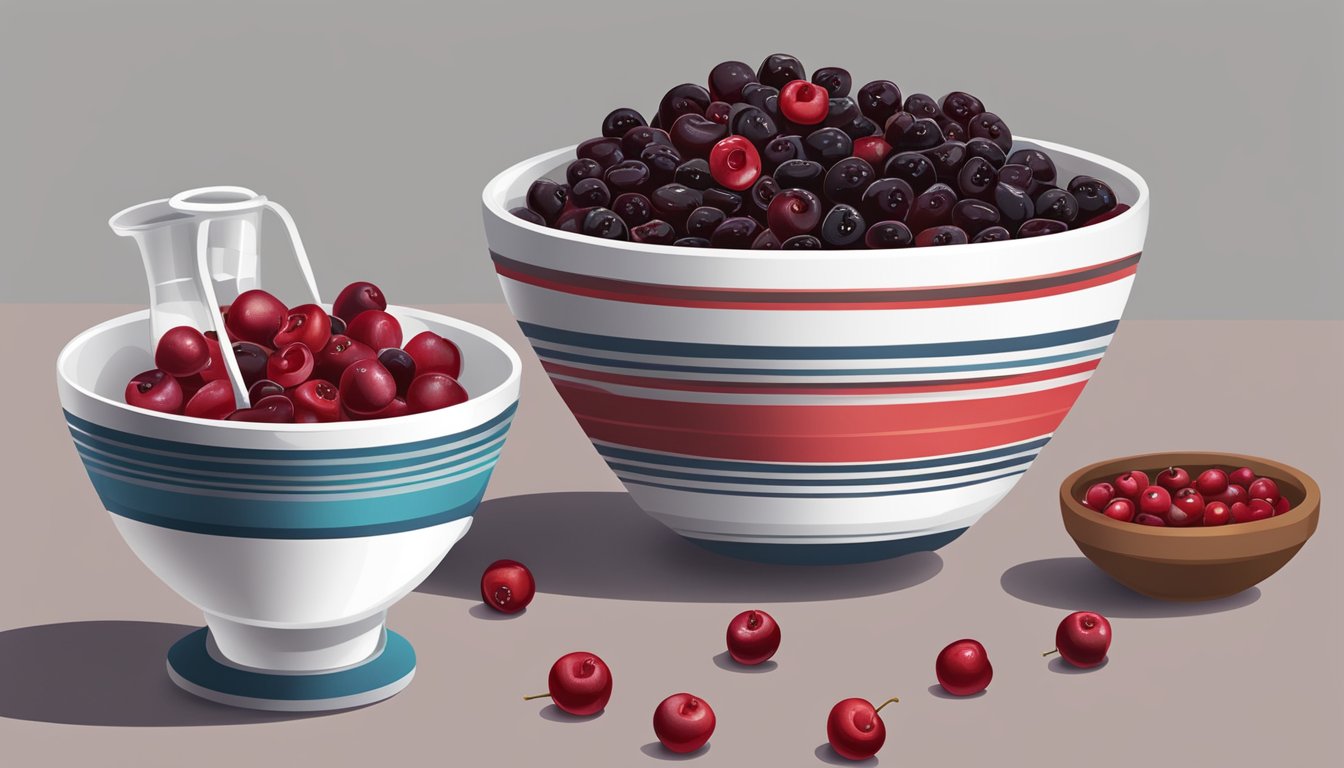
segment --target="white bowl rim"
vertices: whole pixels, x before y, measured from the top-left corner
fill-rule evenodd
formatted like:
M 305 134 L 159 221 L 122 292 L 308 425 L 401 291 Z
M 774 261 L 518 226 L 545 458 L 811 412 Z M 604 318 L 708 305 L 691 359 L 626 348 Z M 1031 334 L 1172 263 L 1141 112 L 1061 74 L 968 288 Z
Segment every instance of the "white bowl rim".
M 500 172 L 486 184 L 482 194 L 482 201 L 487 210 L 503 221 L 538 234 L 590 245 L 596 240 L 605 248 L 635 252 L 688 257 L 758 260 L 765 262 L 815 260 L 819 253 L 813 250 L 785 251 L 778 249 L 724 249 L 642 244 L 629 241 L 600 239 L 532 223 L 512 215 L 505 206 L 505 188 L 527 170 L 574 152 L 579 144 L 573 144 L 520 161 Z M 1138 195 L 1128 210 L 1101 223 L 1046 236 L 1050 238 L 1075 238 L 1087 235 L 1093 237 L 1115 228 L 1128 225 L 1131 220 L 1145 215 L 1149 202 L 1149 189 L 1142 176 L 1127 166 L 1099 155 L 1056 143 L 1015 135 L 1014 144 L 1025 143 L 1047 152 L 1069 156 L 1096 164 L 1123 178 L 1138 190 Z M 895 249 L 838 249 L 826 253 L 843 253 L 850 259 L 877 261 L 899 261 L 927 257 L 929 249 L 908 247 Z M 1020 249 L 1024 240 L 1011 239 L 986 243 L 970 243 L 937 247 L 939 258 L 955 258 L 973 247 L 975 256 L 993 255 L 993 250 Z
M 334 432 L 350 433 L 365 429 L 376 430 L 387 424 L 404 424 L 413 419 L 424 422 L 455 412 L 453 407 L 416 414 L 380 419 L 318 423 L 301 423 L 274 424 L 206 419 L 157 412 L 133 406 L 97 393 L 72 380 L 66 375 L 69 356 L 94 337 L 114 327 L 148 319 L 150 310 L 143 309 L 106 320 L 83 331 L 70 340 L 60 352 L 56 364 L 58 377 L 81 396 L 136 416 L 220 429 L 247 432 L 313 433 Z M 483 327 L 446 315 L 399 305 L 389 305 L 388 312 L 452 327 L 480 338 L 504 354 L 509 363 L 509 373 L 503 380 L 490 389 L 470 398 L 479 401 L 495 397 L 515 386 L 521 378 L 521 361 L 515 350 L 497 334 Z

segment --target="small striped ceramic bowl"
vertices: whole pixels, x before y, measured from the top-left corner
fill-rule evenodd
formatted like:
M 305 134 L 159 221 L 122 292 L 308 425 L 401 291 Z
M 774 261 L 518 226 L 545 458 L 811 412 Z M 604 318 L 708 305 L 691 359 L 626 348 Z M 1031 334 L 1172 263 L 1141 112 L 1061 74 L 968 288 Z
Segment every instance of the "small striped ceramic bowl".
M 205 613 L 211 640 L 227 660 L 242 667 L 296 674 L 343 668 L 370 658 L 383 640 L 386 609 L 417 586 L 466 532 L 503 445 L 518 400 L 520 365 L 516 353 L 494 333 L 451 318 L 403 307 L 390 307 L 408 337 L 427 329 L 451 339 L 462 349 L 465 363 L 461 380 L 472 399 L 451 408 L 389 419 L 353 422 L 272 425 L 195 419 L 133 408 L 122 401 L 124 381 L 152 366 L 148 310 L 120 317 L 85 331 L 68 344 L 57 359 L 57 384 L 68 427 L 92 484 L 123 538 L 153 573 Z
M 1132 209 L 1105 222 L 1056 235 L 995 243 L 897 250 L 767 251 L 684 248 L 606 241 L 534 225 L 509 214 L 537 177 L 562 177 L 572 146 L 516 164 L 490 181 L 483 194 L 487 241 L 507 301 L 559 392 L 594 445 L 642 509 L 692 541 L 719 552 L 762 561 L 793 563 L 859 562 L 941 547 L 961 534 L 1010 490 L 1051 437 L 1095 370 L 1117 327 L 1135 277 L 1148 221 L 1148 188 L 1138 173 L 1096 155 L 1045 142 L 1019 139 L 1015 148 L 1042 148 L 1054 158 L 1064 179 L 1083 173 L 1106 180 Z

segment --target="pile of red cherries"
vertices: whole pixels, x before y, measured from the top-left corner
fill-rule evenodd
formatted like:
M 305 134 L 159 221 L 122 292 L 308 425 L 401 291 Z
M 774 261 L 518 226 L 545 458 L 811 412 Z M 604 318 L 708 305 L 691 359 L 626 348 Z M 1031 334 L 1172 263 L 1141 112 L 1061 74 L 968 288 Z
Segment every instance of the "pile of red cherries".
M 1088 488 L 1081 503 L 1115 520 L 1153 526 L 1188 527 L 1254 522 L 1289 512 L 1292 503 L 1281 494 L 1276 480 L 1258 475 L 1249 466 L 1231 470 L 1215 467 L 1203 470 L 1192 480 L 1191 474 L 1181 467 L 1170 467 L 1157 473 L 1151 483 L 1148 474 L 1137 469 L 1120 475 L 1111 482 L 1097 482 Z
M 849 249 L 952 245 L 1048 235 L 1104 221 L 1129 209 L 1103 180 L 1080 175 L 1063 184 L 1048 153 L 1027 147 L 1014 151 L 1010 128 L 973 95 L 955 90 L 938 101 L 920 92 L 905 96 L 891 80 L 874 80 L 853 91 L 851 73 L 839 67 L 821 67 L 808 80 L 802 62 L 788 54 L 771 54 L 755 69 L 740 61 L 724 61 L 708 72 L 707 87 L 688 82 L 667 90 L 651 120 L 632 108 L 615 109 L 602 121 L 601 136 L 580 143 L 563 182 L 542 178 L 530 185 L 525 205 L 510 212 L 532 223 L 596 237 L 657 245 L 765 249 Z
M 452 341 L 426 330 L 404 343 L 400 322 L 386 310 L 387 302 L 379 287 L 367 282 L 354 282 L 341 291 L 330 314 L 314 303 L 287 308 L 278 298 L 262 290 L 247 290 L 222 310 L 225 330 L 246 387 L 249 407 L 238 408 L 216 332 L 177 325 L 164 334 L 154 350 L 155 368 L 135 375 L 125 387 L 125 402 L 135 407 L 196 418 L 268 423 L 311 423 L 385 418 L 442 409 L 468 400 L 468 394 L 458 381 L 462 367 L 461 351 Z

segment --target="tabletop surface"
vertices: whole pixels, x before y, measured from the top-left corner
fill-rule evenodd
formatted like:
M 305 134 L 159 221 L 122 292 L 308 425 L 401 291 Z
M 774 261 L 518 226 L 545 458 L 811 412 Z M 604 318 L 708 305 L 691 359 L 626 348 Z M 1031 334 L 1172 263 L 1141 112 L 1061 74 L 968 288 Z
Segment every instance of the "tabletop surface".
M 0 304 L 0 347 L 12 369 L 0 382 L 10 424 L 0 449 L 5 524 L 0 556 L 0 765 L 368 765 L 387 758 L 406 765 L 627 766 L 676 758 L 657 746 L 650 723 L 654 707 L 665 695 L 684 690 L 706 698 L 718 716 L 718 730 L 695 764 L 800 766 L 841 761 L 825 748 L 825 714 L 842 697 L 902 698 L 884 712 L 888 743 L 872 765 L 1261 765 L 1338 764 L 1344 757 L 1344 662 L 1341 658 L 1341 536 L 1331 508 L 1344 464 L 1338 384 L 1344 377 L 1344 322 L 1123 322 L 1105 361 L 1054 439 L 1010 495 L 963 536 L 940 551 L 847 568 L 764 566 L 724 559 L 691 546 L 638 511 L 567 413 L 503 305 L 433 307 L 497 330 L 520 350 L 526 365 L 519 415 L 474 526 L 427 581 L 390 611 L 389 625 L 414 643 L 420 664 L 410 688 L 384 703 L 332 715 L 276 715 L 216 706 L 177 690 L 164 673 L 164 653 L 172 642 L 203 622 L 200 613 L 151 575 L 120 540 L 81 468 L 63 424 L 52 374 L 60 345 L 81 330 L 132 306 Z M 1319 531 L 1293 561 L 1257 588 L 1210 604 L 1163 604 L 1129 593 L 1083 559 L 1059 523 L 1058 481 L 1081 464 L 1126 454 L 1181 448 L 1253 453 L 1300 467 L 1319 481 L 1325 499 Z M 597 652 L 613 668 L 614 695 L 602 716 L 577 720 L 521 695 L 543 691 L 551 661 L 571 649 Z M 1080 675 L 1042 657 L 1062 616 L 1079 609 L 1097 610 L 1111 619 L 1115 640 L 1106 666 Z M 986 694 L 961 701 L 940 696 L 932 668 L 938 649 L 965 636 L 985 643 L 996 673 Z M 724 631 L 730 617 L 751 606 L 769 610 L 781 624 L 784 640 L 775 662 L 747 671 L 724 659 Z M 533 568 L 540 593 L 525 613 L 503 619 L 479 605 L 477 580 L 485 564 L 506 556 Z

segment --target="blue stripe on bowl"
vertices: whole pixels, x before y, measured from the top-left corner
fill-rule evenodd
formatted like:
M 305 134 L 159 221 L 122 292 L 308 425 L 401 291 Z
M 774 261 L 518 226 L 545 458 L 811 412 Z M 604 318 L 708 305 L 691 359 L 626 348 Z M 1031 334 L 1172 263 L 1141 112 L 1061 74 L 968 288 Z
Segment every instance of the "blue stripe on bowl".
M 592 356 L 534 346 L 534 350 L 540 358 L 560 362 L 569 362 L 596 366 L 655 371 L 741 375 L 796 376 L 842 376 L 928 374 L 966 372 L 1016 368 L 1061 362 L 1102 354 L 1106 351 L 1106 346 L 1074 352 L 1032 358 L 947 366 L 932 366 L 892 368 L 805 369 L 718 367 L 658 363 Z
M 398 493 L 375 492 L 371 497 L 315 500 L 259 500 L 167 487 L 149 487 L 129 479 L 100 473 L 96 468 L 86 467 L 91 481 L 105 508 L 111 513 L 151 525 L 199 534 L 262 539 L 319 539 L 373 536 L 421 529 L 471 516 L 482 498 L 490 475 L 490 468 L 451 483 L 415 491 Z
M 317 450 L 227 448 L 146 437 L 101 426 L 64 411 L 68 425 L 90 435 L 127 444 L 134 447 L 185 455 L 261 462 L 294 461 L 306 464 L 317 464 L 334 460 L 382 457 L 395 457 L 419 451 L 433 449 L 483 433 L 509 420 L 518 408 L 516 401 L 498 415 L 480 425 L 464 431 L 427 440 L 393 445 L 362 448 Z
M 517 404 L 479 427 L 436 439 L 363 451 L 369 458 L 365 465 L 348 450 L 247 450 L 193 445 L 143 437 L 89 423 L 71 414 L 66 415 L 88 475 L 105 508 L 113 514 L 157 526 L 201 534 L 264 539 L 314 539 L 361 537 L 416 530 L 471 516 L 483 495 Z M 386 474 L 359 477 L 372 468 L 383 470 Z M 187 457 L 171 455 L 179 447 Z
M 70 426 L 70 432 L 77 445 L 85 446 L 103 455 L 113 455 L 132 462 L 225 476 L 274 476 L 288 478 L 317 478 L 358 474 L 390 473 L 401 469 L 419 469 L 462 451 L 471 450 L 503 438 L 510 424 L 507 419 L 485 433 L 450 442 L 433 449 L 421 449 L 412 455 L 386 459 L 330 459 L 325 462 L 236 458 L 224 456 L 214 459 L 177 455 L 170 452 L 140 448 L 119 440 L 105 440 Z
M 99 450 L 85 443 L 78 434 L 75 440 L 77 452 L 85 459 L 126 474 L 170 479 L 203 487 L 216 486 L 231 489 L 243 484 L 260 489 L 291 487 L 298 489 L 383 484 L 393 487 L 407 481 L 430 474 L 441 474 L 499 452 L 502 447 L 503 435 L 470 445 L 464 453 L 450 452 L 433 458 L 431 462 L 420 461 L 409 470 L 378 473 L 359 472 L 357 477 L 334 477 L 330 474 L 309 473 L 306 468 L 300 473 L 284 475 L 253 472 L 260 467 L 245 466 L 246 472 L 223 472 L 215 470 L 186 470 L 177 468 L 179 462 L 167 461 L 160 463 L 146 460 L 143 455 L 121 456 L 107 450 Z
M 365 663 L 336 671 L 314 674 L 272 674 L 259 671 L 241 669 L 220 663 L 210 655 L 206 645 L 207 629 L 201 628 L 180 639 L 168 651 L 168 665 L 183 679 L 201 688 L 235 697 L 266 701 L 319 701 L 329 699 L 341 699 L 379 690 L 400 681 L 415 670 L 416 660 L 414 649 L 404 637 L 388 629 L 381 654 Z
M 1033 335 L 997 339 L 877 346 L 825 346 L 803 347 L 738 345 L 646 340 L 576 332 L 520 321 L 520 327 L 529 338 L 583 348 L 657 356 L 742 359 L 799 360 L 884 359 L 968 356 L 1039 349 L 1080 342 L 1112 334 L 1118 326 L 1118 319 L 1089 326 Z
M 913 475 L 858 478 L 833 478 L 815 477 L 807 478 L 755 477 L 739 475 L 723 475 L 701 474 L 656 469 L 608 461 L 608 466 L 623 479 L 632 475 L 699 482 L 753 486 L 790 487 L 852 487 L 901 485 L 954 478 L 1012 468 L 1028 466 L 1037 457 L 1032 454 L 978 466 Z M 935 490 L 935 488 L 923 488 L 918 490 Z
M 701 494 L 767 498 L 806 498 L 823 499 L 868 498 L 921 494 L 967 487 L 1025 474 L 1026 468 L 1015 471 L 969 481 L 915 489 L 897 489 L 878 491 L 856 492 L 820 492 L 750 491 L 735 489 L 701 488 L 680 484 L 660 483 L 631 477 L 618 471 L 617 474 L 623 483 L 676 491 Z M 775 480 L 765 479 L 753 484 L 762 485 L 783 485 Z
M 983 451 L 931 458 L 866 464 L 803 464 L 769 463 L 729 460 L 706 459 L 683 455 L 655 453 L 594 442 L 594 446 L 604 458 L 621 459 L 672 466 L 724 471 L 797 473 L 876 472 L 914 470 L 973 463 L 1041 449 L 1049 442 L 1050 436 L 1030 441 Z
M 497 446 L 472 461 L 448 468 L 436 468 L 395 479 L 383 479 L 363 480 L 356 484 L 324 483 L 287 486 L 270 481 L 263 483 L 251 478 L 204 478 L 198 475 L 175 476 L 165 472 L 141 467 L 126 467 L 101 457 L 79 451 L 87 469 L 95 469 L 103 474 L 116 476 L 134 482 L 138 480 L 208 493 L 213 491 L 226 494 L 241 493 L 278 500 L 290 499 L 305 500 L 329 498 L 342 495 L 366 494 L 378 491 L 397 491 L 403 488 L 442 480 L 467 474 L 492 465 L 497 461 L 499 451 Z
M 785 565 L 842 565 L 884 560 L 918 552 L 934 551 L 950 543 L 968 529 L 962 528 L 956 530 L 905 538 L 871 542 L 823 544 L 784 544 L 714 540 L 686 537 L 687 541 L 720 555 L 763 563 Z

